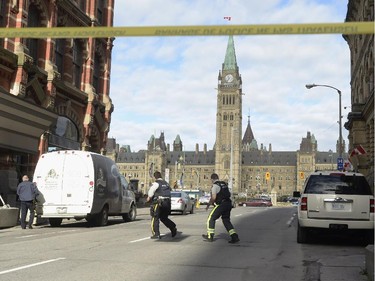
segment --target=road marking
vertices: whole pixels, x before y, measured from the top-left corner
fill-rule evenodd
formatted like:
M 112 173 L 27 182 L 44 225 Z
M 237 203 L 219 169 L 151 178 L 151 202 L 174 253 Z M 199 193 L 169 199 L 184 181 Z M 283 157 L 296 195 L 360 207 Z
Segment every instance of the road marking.
M 129 241 L 129 243 L 133 243 L 140 242 L 145 240 L 149 240 L 150 238 L 151 237 L 146 237 L 144 238 L 143 238 L 135 240 Z
M 289 226 L 287 227 L 290 227 L 292 223 L 295 218 L 296 214 L 293 214 L 293 215 L 288 221 L 286 224 Z
M 0 275 L 16 271 L 21 270 L 32 267 L 42 265 L 48 263 L 57 261 L 67 259 L 65 258 L 58 258 L 56 259 L 48 260 L 37 263 L 27 265 L 11 269 L 3 271 L 0 272 Z
M 44 233 L 36 234 L 24 235 L 19 237 L 15 237 L 15 239 L 20 239 L 33 237 L 38 236 L 42 236 L 55 234 L 59 234 L 63 233 L 74 232 L 78 230 L 62 230 L 64 231 L 59 231 Z
M 40 234 L 35 234 L 33 235 L 26 235 L 18 237 L 14 237 L 17 239 L 30 238 L 28 237 L 40 236 Z
M 129 243 L 133 243 L 140 242 L 142 241 L 152 239 L 150 237 L 147 237 L 143 238 L 135 240 L 129 241 Z M 161 238 L 162 238 L 167 234 L 160 234 Z

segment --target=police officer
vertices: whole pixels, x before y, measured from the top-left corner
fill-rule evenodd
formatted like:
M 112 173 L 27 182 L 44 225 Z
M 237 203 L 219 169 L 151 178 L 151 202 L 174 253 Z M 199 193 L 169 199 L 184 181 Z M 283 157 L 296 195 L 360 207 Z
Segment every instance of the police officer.
M 240 240 L 231 222 L 230 217 L 232 206 L 231 195 L 228 187 L 226 183 L 222 181 L 219 181 L 219 177 L 215 172 L 211 176 L 211 180 L 213 184 L 211 191 L 211 196 L 210 200 L 207 205 L 206 212 L 211 204 L 215 205 L 208 217 L 207 222 L 207 234 L 203 234 L 202 237 L 207 241 L 212 242 L 214 237 L 215 231 L 215 223 L 217 219 L 221 217 L 223 223 L 231 238 L 228 242 L 233 244 L 239 242 Z
M 176 236 L 177 232 L 176 224 L 171 220 L 168 217 L 171 211 L 171 188 L 167 182 L 162 179 L 160 172 L 156 171 L 154 174 L 155 181 L 150 188 L 148 192 L 147 202 L 151 202 L 150 210 L 150 214 L 152 218 L 151 223 L 151 228 L 152 234 L 151 239 L 161 239 L 159 227 L 161 221 L 166 227 L 170 229 L 172 238 Z

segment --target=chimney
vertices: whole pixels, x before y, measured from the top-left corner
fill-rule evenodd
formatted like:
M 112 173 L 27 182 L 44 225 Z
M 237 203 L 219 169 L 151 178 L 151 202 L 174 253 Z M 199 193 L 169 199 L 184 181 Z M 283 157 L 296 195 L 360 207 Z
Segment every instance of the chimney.
M 196 144 L 196 146 L 195 153 L 198 154 L 199 150 L 199 144 Z
M 207 144 L 204 144 L 204 154 L 208 153 L 207 152 Z

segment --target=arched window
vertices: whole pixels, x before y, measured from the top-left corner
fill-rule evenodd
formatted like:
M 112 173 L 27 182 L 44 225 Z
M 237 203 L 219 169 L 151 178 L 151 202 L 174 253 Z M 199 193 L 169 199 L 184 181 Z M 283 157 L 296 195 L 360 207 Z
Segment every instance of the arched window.
M 69 119 L 65 117 L 61 116 L 59 116 L 57 120 L 57 123 L 55 128 L 55 132 L 54 132 L 57 136 L 66 138 L 67 139 L 74 141 L 78 141 L 79 140 L 79 136 L 78 129 L 74 123 Z
M 76 87 L 80 89 L 81 87 L 82 68 L 83 60 L 83 50 L 82 46 L 79 42 L 78 39 L 75 39 L 73 43 L 73 83 Z
M 63 63 L 65 51 L 65 39 L 57 39 L 55 45 L 55 63 L 57 67 L 58 72 L 61 74 L 62 74 L 64 70 L 63 67 Z
M 41 18 L 38 10 L 36 6 L 31 4 L 29 7 L 28 18 L 27 27 L 40 27 Z M 26 45 L 29 51 L 29 55 L 33 58 L 35 66 L 38 62 L 38 61 L 39 39 L 29 38 L 30 39 L 26 39 Z
M 100 56 L 97 52 L 95 55 L 94 67 L 93 76 L 93 86 L 95 89 L 97 94 L 98 94 L 103 90 L 101 89 L 100 88 L 100 82 L 101 64 Z

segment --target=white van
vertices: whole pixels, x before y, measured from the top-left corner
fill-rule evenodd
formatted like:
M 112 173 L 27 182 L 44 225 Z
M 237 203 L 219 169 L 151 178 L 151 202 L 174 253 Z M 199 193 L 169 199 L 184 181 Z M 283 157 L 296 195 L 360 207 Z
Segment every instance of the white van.
M 136 203 L 134 194 L 124 177 L 120 174 L 115 162 L 105 156 L 91 152 L 72 150 L 62 150 L 43 154 L 40 158 L 36 166 L 33 180 L 44 199 L 41 218 L 48 218 L 51 226 L 59 226 L 63 219 L 86 219 L 91 225 L 103 226 L 107 224 L 108 220 L 108 216 L 117 216 L 121 215 L 125 221 L 134 221 L 136 217 Z

